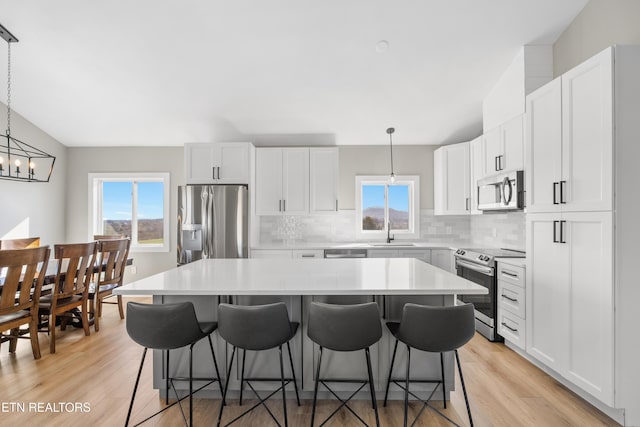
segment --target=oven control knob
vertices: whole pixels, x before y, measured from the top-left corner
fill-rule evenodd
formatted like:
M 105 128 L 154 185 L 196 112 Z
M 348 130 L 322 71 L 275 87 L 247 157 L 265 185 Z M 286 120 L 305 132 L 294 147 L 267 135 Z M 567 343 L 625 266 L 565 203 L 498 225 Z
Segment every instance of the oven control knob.
M 459 255 L 464 255 L 465 253 L 465 251 L 461 249 L 459 249 L 456 253 Z

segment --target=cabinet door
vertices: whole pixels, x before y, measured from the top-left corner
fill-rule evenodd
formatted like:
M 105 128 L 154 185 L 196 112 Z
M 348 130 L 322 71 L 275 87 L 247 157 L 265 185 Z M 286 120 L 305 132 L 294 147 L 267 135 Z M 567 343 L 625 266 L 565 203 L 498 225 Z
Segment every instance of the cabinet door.
M 338 148 L 310 148 L 309 156 L 310 156 L 310 214 L 327 213 L 335 213 L 338 209 L 338 200 L 337 196 L 338 182 Z
M 503 154 L 503 141 L 502 130 L 500 126 L 490 130 L 484 134 L 485 148 L 485 170 L 487 175 L 491 175 L 495 174 L 501 170 L 501 157 Z
M 453 273 L 455 270 L 454 263 L 454 259 L 452 251 L 448 249 L 431 249 L 431 264 L 446 271 Z
M 469 193 L 470 197 L 470 212 L 472 215 L 479 214 L 483 212 L 477 209 L 477 198 L 478 192 L 477 181 L 485 176 L 485 145 L 483 135 L 469 142 L 470 154 L 470 189 Z
M 431 262 L 430 249 L 399 249 L 398 252 L 398 257 L 403 258 L 413 258 L 421 260 L 427 263 Z
M 305 214 L 309 213 L 309 148 L 282 149 L 282 185 L 283 213 L 288 215 Z
M 561 219 L 559 214 L 528 214 L 526 219 L 527 251 L 528 263 L 526 269 L 527 281 L 526 292 L 527 352 L 549 367 L 560 373 L 564 372 L 568 356 L 568 324 L 569 316 L 568 261 L 566 245 L 554 242 L 554 227 L 555 229 L 555 240 L 559 242 L 559 223 Z
M 313 249 L 305 250 L 299 249 L 297 250 L 292 250 L 292 257 L 295 258 L 306 258 L 304 259 L 311 258 L 323 258 L 324 256 L 324 251 L 321 249 Z
M 376 249 L 372 250 L 368 250 L 367 253 L 367 257 L 370 258 L 393 258 L 398 257 L 398 250 Z
M 258 148 L 256 151 L 256 187 L 255 191 L 256 215 L 280 215 L 282 212 L 282 179 L 283 174 L 282 163 L 282 150 L 278 148 Z
M 582 212 L 580 213 L 563 213 L 563 227 L 562 240 L 567 243 L 561 245 L 565 251 L 567 263 L 565 267 L 568 271 L 568 286 L 564 287 L 568 293 L 568 304 L 566 308 L 569 329 L 567 338 L 568 350 L 568 363 L 565 377 L 609 406 L 613 406 L 613 379 L 614 375 L 613 360 L 614 315 L 613 310 L 612 233 L 612 212 Z
M 562 207 L 563 211 L 603 211 L 612 209 L 612 186 L 613 114 L 612 49 L 610 48 L 579 65 L 562 76 L 562 111 L 563 133 L 562 174 L 564 203 Z
M 502 124 L 503 150 L 503 157 L 499 159 L 503 170 L 524 170 L 524 137 L 523 116 L 520 115 Z
M 562 145 L 562 84 L 559 77 L 526 97 L 526 147 L 527 173 L 525 177 L 526 189 L 526 204 L 528 213 L 547 212 L 560 212 L 559 195 L 559 187 L 561 179 Z
M 216 166 L 220 168 L 216 171 L 216 182 L 223 184 L 248 184 L 249 180 L 249 143 L 222 143 L 217 145 L 216 153 L 218 157 Z
M 292 259 L 292 250 L 282 250 L 260 249 L 251 250 L 251 258 L 272 259 Z
M 214 177 L 215 157 L 215 148 L 214 144 L 202 143 L 189 143 L 184 145 L 186 184 L 210 184 L 215 183 Z
M 444 157 L 445 147 L 442 147 L 434 151 L 434 164 L 433 168 L 434 172 L 434 215 L 445 215 L 444 204 L 444 196 L 446 184 L 444 162 Z
M 461 215 L 468 214 L 470 210 L 470 201 L 469 186 L 470 182 L 469 175 L 469 142 L 466 143 L 456 144 L 445 147 L 443 155 L 445 184 L 444 201 L 444 213 L 451 215 Z

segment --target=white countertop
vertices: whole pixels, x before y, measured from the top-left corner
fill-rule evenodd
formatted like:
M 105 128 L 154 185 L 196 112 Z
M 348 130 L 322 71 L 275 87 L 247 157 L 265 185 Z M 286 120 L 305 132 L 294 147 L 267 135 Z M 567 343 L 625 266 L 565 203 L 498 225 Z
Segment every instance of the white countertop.
M 495 258 L 496 262 L 501 263 L 507 264 L 519 267 L 526 268 L 526 258 L 517 258 L 501 257 L 497 257 Z
M 455 250 L 459 247 L 446 243 L 434 243 L 406 241 L 395 241 L 390 244 L 386 244 L 383 242 L 328 242 L 322 243 L 298 242 L 289 244 L 281 243 L 276 243 L 256 244 L 251 246 L 251 249 L 258 250 L 298 250 L 321 249 L 338 249 L 342 248 L 349 249 L 353 248 L 376 249 L 448 249 Z
M 127 284 L 114 290 L 115 294 L 132 295 L 441 295 L 464 294 L 487 294 L 486 288 L 414 258 L 374 258 L 352 259 L 211 259 L 201 260 Z

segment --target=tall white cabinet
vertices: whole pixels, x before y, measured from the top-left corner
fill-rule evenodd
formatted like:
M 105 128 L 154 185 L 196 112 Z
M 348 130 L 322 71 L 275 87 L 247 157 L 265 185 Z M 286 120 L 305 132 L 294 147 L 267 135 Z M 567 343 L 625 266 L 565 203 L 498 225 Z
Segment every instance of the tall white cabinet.
M 466 142 L 442 147 L 434 151 L 434 210 L 436 215 L 452 215 L 469 214 L 471 207 L 470 191 L 469 142 Z
M 640 195 L 636 188 L 639 179 L 640 139 L 640 47 L 613 47 L 607 49 L 528 96 L 526 118 L 527 200 L 527 353 L 565 379 L 607 406 L 625 410 L 625 425 L 640 425 L 640 371 L 637 366 L 640 355 L 638 304 L 640 293 L 637 277 Z

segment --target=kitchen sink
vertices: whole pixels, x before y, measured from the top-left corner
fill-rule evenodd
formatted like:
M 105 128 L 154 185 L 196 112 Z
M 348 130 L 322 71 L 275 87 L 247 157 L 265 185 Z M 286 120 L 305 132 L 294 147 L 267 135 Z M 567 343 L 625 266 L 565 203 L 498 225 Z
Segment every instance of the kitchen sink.
M 393 242 L 391 243 L 372 243 L 369 245 L 374 246 L 380 246 L 384 247 L 393 246 L 399 246 L 403 247 L 414 246 L 416 245 L 413 243 Z

